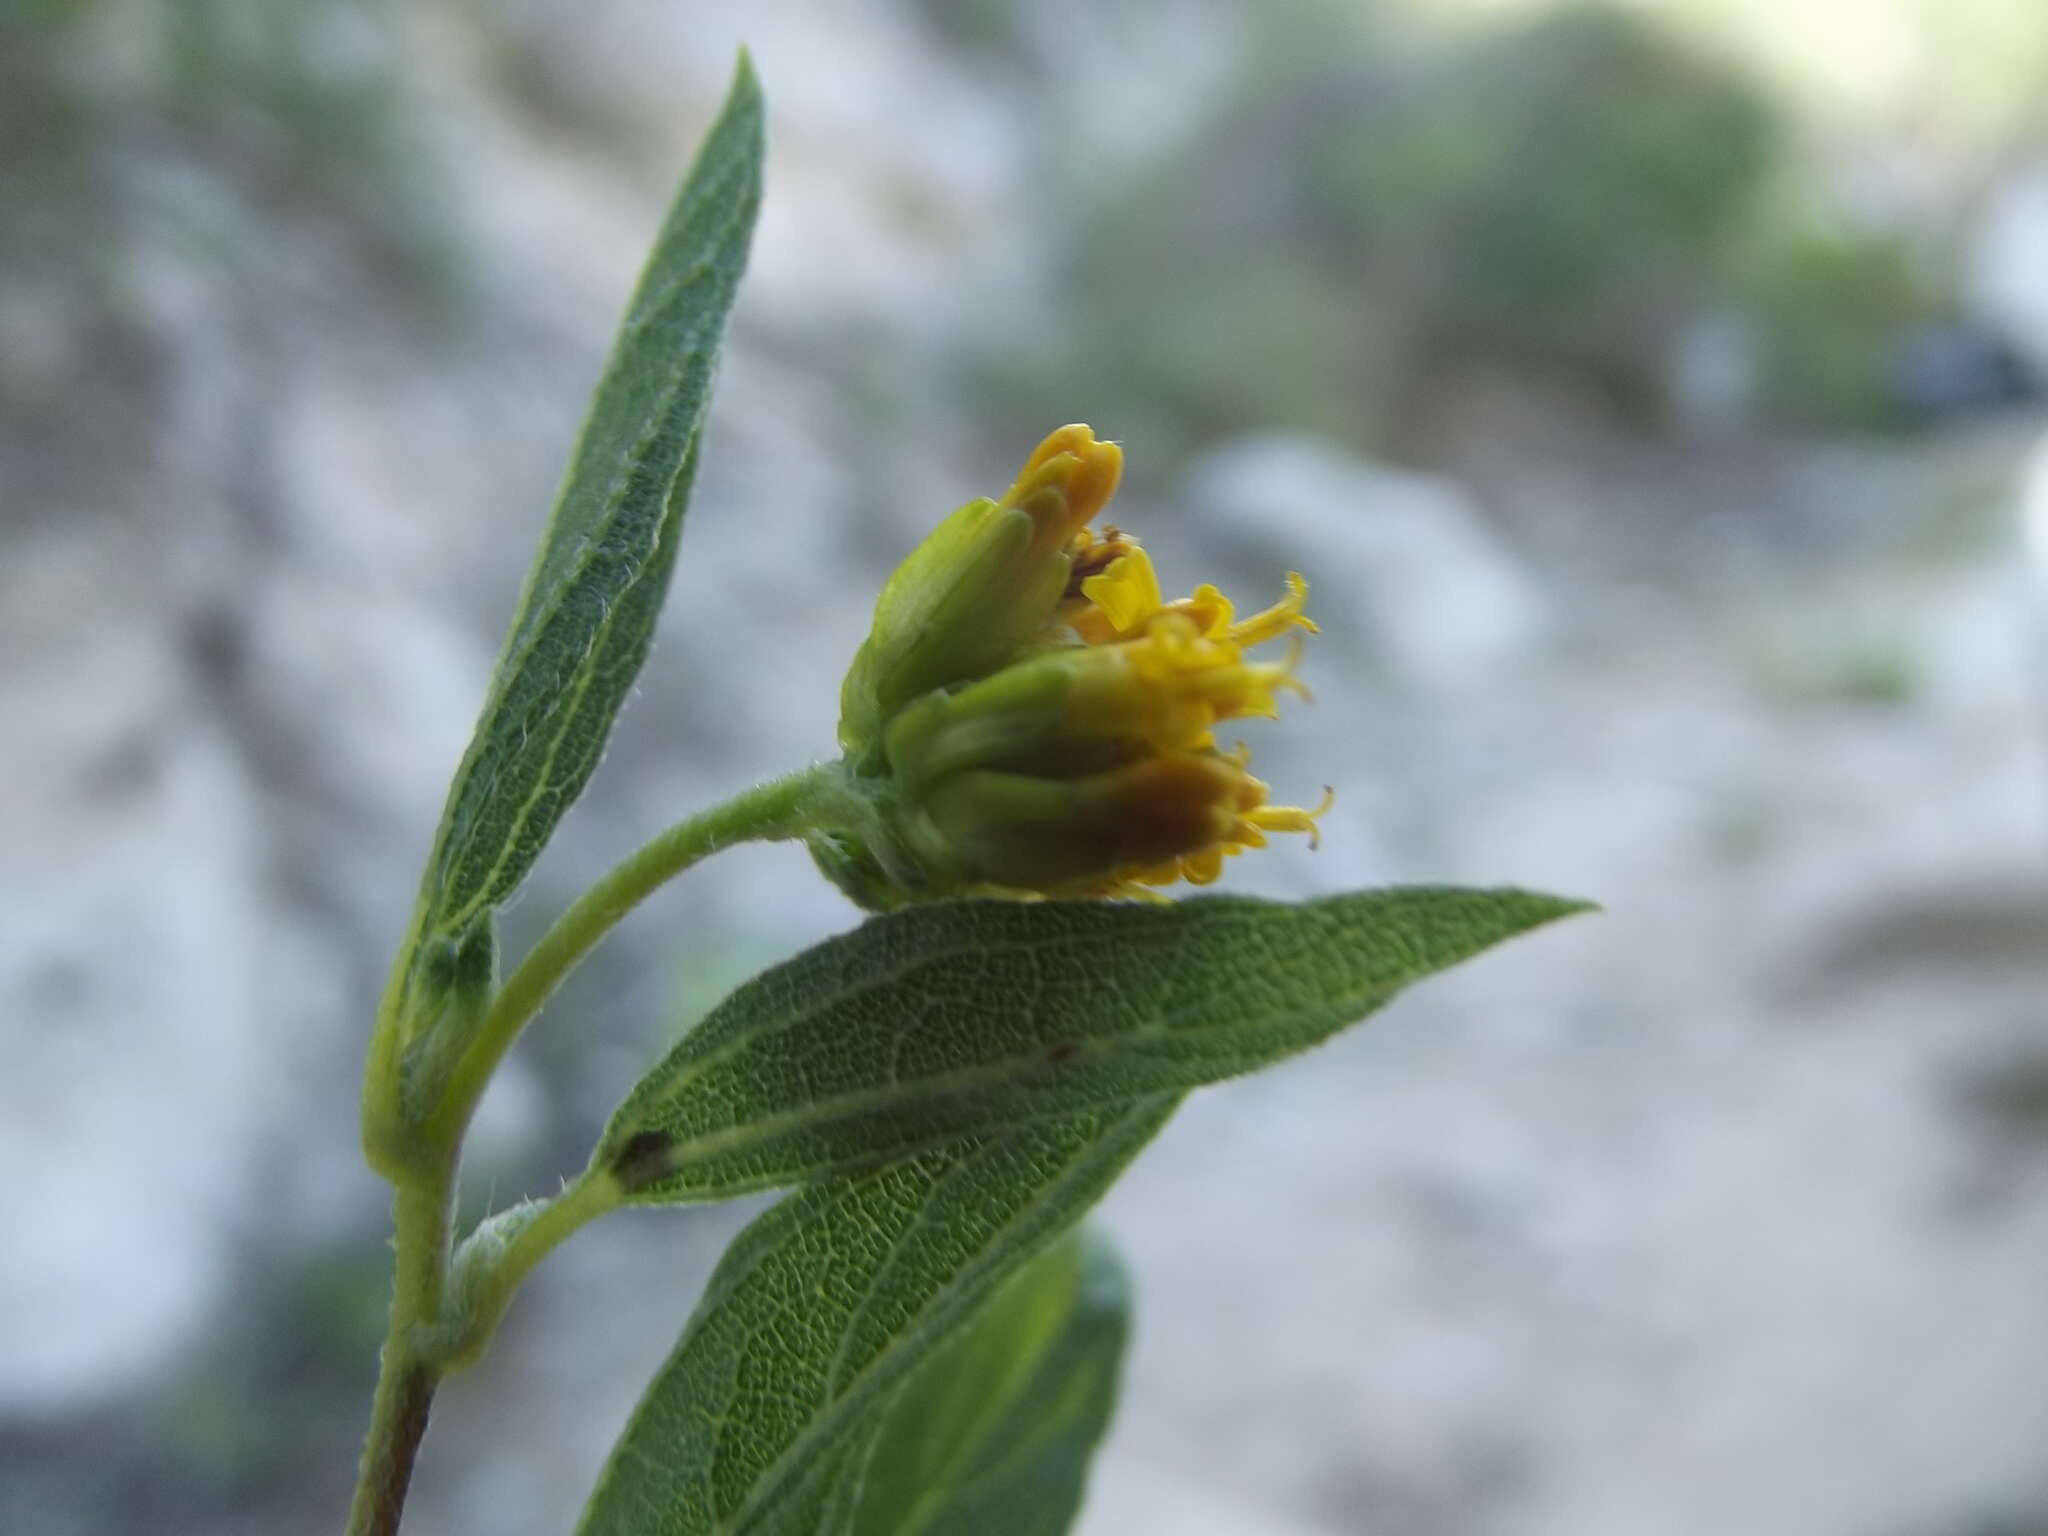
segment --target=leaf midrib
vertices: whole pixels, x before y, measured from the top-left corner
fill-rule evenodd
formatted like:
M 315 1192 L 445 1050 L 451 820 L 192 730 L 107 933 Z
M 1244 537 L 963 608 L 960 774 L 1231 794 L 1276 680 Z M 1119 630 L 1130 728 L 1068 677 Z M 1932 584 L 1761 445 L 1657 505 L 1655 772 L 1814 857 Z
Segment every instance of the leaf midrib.
M 628 506 L 627 489 L 653 441 L 659 437 L 699 360 L 715 348 L 726 319 L 724 311 L 687 323 L 676 366 L 641 417 L 632 446 L 610 478 L 588 531 L 579 538 L 575 555 L 541 599 L 499 668 L 500 685 L 492 689 L 483 714 L 489 718 L 515 679 L 524 672 L 548 626 L 586 574 L 608 537 L 617 529 Z M 724 163 L 706 184 L 697 206 L 724 206 L 725 212 L 702 242 L 713 251 L 723 251 L 736 231 L 746 225 L 747 198 L 730 190 L 756 173 L 753 161 L 741 156 Z M 659 295 L 628 318 L 613 355 L 623 357 L 634 337 L 658 320 L 688 285 L 722 265 L 716 256 L 701 256 L 666 284 Z M 441 917 L 436 932 L 459 931 L 489 903 L 488 895 L 518 840 L 512 838 L 464 905 Z M 430 865 L 441 888 L 477 834 L 478 818 L 472 816 L 436 850 Z M 581 668 L 575 689 L 547 701 L 534 720 L 522 723 L 526 733 L 553 720 L 572 718 L 591 681 L 591 669 Z M 671 514 L 667 490 L 651 523 L 656 535 L 637 556 L 618 590 L 623 595 L 642 579 L 660 543 L 660 530 Z M 557 759 L 564 733 L 557 731 L 534 791 L 522 803 L 511 826 L 522 826 L 548 783 L 545 770 Z M 687 464 L 709 405 L 705 390 L 677 456 L 677 475 Z M 611 633 L 618 604 L 612 603 L 585 653 L 594 655 Z M 569 462 L 580 464 L 594 415 L 581 426 Z M 458 769 L 458 785 L 466 786 L 477 764 L 472 752 Z M 565 507 L 571 487 L 565 487 L 556 507 Z M 552 520 L 544 541 L 555 532 Z
M 753 1481 L 747 1497 L 729 1519 L 713 1523 L 714 1536 L 738 1536 L 751 1521 L 771 1511 L 774 1504 L 792 1491 L 782 1484 L 790 1463 L 822 1434 L 827 1439 L 817 1454 L 828 1454 L 833 1441 L 845 1433 L 844 1421 L 856 1396 L 906 1344 L 929 1331 L 929 1324 L 922 1323 L 906 1333 L 898 1333 L 850 1378 L 841 1394 L 792 1438 L 784 1449 Z M 1102 1155 L 1106 1144 L 1149 1107 L 1170 1105 L 1178 1095 L 1158 1094 L 1123 1111 L 1111 1124 L 1102 1128 L 1063 1169 L 1028 1201 L 1016 1207 L 996 1236 L 942 1283 L 933 1300 L 942 1303 L 951 1291 L 950 1281 L 968 1268 L 988 1269 L 999 1243 L 1028 1217 L 1041 1211 L 1067 1190 L 1076 1171 Z M 993 1142 L 957 1165 L 926 1194 L 925 1206 L 939 1189 L 1000 1142 Z
M 991 938 L 971 933 L 940 937 L 915 954 L 862 975 L 836 978 L 772 1021 L 740 1023 L 727 1038 L 700 1051 L 644 1098 L 629 1099 L 626 1110 L 648 1112 L 680 1097 L 712 1069 L 758 1045 L 806 1025 L 867 992 L 897 985 L 925 968 L 941 968 L 966 956 L 983 959 L 1015 954 L 1057 955 L 1064 946 L 1102 943 L 1100 935 L 1070 932 L 1024 938 Z M 1163 927 L 1154 934 L 1120 936 L 1120 950 L 1174 951 L 1187 945 L 1187 935 Z M 1239 908 L 1217 915 L 1217 921 L 1248 920 L 1255 924 L 1264 908 Z M 721 1023 L 714 1012 L 678 1049 L 678 1055 Z M 1410 970 L 1402 980 L 1375 984 L 1399 988 L 1423 973 Z M 851 933 L 831 942 L 848 943 L 855 937 Z
M 755 1114 L 743 1121 L 671 1143 L 679 1164 L 661 1177 L 661 1183 L 755 1143 L 765 1145 L 808 1128 L 826 1126 L 905 1101 L 969 1095 L 975 1091 L 1016 1082 L 1032 1069 L 1046 1067 L 1043 1043 L 1027 1053 L 991 1059 L 947 1073 L 896 1081 L 886 1086 L 847 1092 L 767 1116 Z M 1088 1065 L 1102 1065 L 1115 1057 L 1140 1055 L 1144 1044 L 1155 1041 L 1211 1043 L 1235 1029 L 1229 1022 L 1201 1029 L 1162 1029 L 1156 1021 L 1139 1030 L 1089 1038 L 1083 1047 L 1092 1054 Z M 1288 1033 L 1335 1013 L 1342 1016 L 1359 1007 L 1371 1013 L 1408 985 L 1401 984 L 1295 1010 L 1273 1023 L 1261 1023 L 1260 1032 Z M 1153 1088 L 1053 1106 L 989 1129 L 1005 1131 L 1017 1126 L 1192 1086 Z M 745 1193 L 750 1185 L 719 1183 L 717 1193 Z M 1289 1051 L 1309 1049 L 1320 1041 L 1306 1038 Z M 961 1131 L 938 1132 L 939 1141 L 959 1138 Z M 767 1186 L 787 1181 L 787 1176 L 765 1175 Z M 1050 1070 L 1066 1071 L 1075 1064 L 1068 1062 Z M 658 1120 L 649 1119 L 648 1128 L 661 1129 Z M 1244 1053 L 1258 1055 L 1256 1047 L 1247 1046 Z

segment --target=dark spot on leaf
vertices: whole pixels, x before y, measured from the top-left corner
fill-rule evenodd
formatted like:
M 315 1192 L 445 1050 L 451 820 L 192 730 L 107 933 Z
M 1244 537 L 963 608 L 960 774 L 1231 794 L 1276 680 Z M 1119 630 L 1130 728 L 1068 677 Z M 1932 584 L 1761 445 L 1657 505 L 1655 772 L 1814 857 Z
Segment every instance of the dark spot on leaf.
M 666 1133 L 655 1130 L 644 1130 L 629 1137 L 613 1156 L 611 1166 L 614 1175 L 625 1192 L 632 1193 L 656 1181 L 668 1172 L 667 1155 L 672 1140 Z
M 1053 1043 L 1045 1052 L 1045 1060 L 1048 1065 L 1057 1066 L 1070 1061 L 1080 1054 L 1082 1047 L 1081 1042 L 1076 1040 L 1067 1040 Z

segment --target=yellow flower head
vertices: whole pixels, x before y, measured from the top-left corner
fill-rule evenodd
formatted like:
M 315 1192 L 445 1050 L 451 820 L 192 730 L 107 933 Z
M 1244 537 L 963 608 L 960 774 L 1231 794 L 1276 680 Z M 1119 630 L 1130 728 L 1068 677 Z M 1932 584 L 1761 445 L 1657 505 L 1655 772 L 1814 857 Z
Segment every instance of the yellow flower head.
M 1167 602 L 1146 551 L 1121 530 L 1087 526 L 1113 493 L 1122 462 L 1116 447 L 1073 425 L 1046 439 L 1000 502 L 976 502 L 956 513 L 901 566 L 878 604 L 876 626 L 847 679 L 841 730 L 855 785 L 864 785 L 874 822 L 861 833 L 813 840 L 820 862 L 852 895 L 872 906 L 956 893 L 1130 897 L 1182 879 L 1201 885 L 1216 878 L 1225 857 L 1263 844 L 1269 831 L 1315 832 L 1316 810 L 1271 805 L 1245 750 L 1219 751 L 1214 729 L 1228 719 L 1276 715 L 1281 694 L 1304 692 L 1294 673 L 1300 639 L 1281 660 L 1250 660 L 1249 647 L 1314 626 L 1305 616 L 1306 582 L 1292 574 L 1281 602 L 1243 621 L 1213 585 Z

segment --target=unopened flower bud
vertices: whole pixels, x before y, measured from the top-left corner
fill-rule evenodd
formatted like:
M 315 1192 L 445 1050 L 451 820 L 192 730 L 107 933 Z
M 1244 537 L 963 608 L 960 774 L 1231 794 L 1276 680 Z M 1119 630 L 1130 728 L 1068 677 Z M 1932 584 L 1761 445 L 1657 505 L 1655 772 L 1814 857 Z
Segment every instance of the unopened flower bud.
M 872 626 L 842 686 L 840 745 L 854 755 L 874 744 L 882 724 L 898 707 L 932 689 L 982 676 L 1000 666 L 1050 622 L 1068 587 L 1072 566 L 1067 547 L 1113 494 L 1121 473 L 1121 451 L 1117 444 L 1097 441 L 1090 427 L 1073 424 L 1046 437 L 1002 499 L 970 502 L 946 519 L 898 568 L 879 596 Z

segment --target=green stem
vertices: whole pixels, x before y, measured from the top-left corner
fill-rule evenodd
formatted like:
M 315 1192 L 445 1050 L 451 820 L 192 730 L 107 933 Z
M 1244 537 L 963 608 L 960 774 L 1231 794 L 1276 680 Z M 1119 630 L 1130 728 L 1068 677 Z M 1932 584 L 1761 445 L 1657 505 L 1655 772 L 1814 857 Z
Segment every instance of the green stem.
M 710 854 L 742 842 L 783 840 L 801 836 L 808 827 L 807 804 L 821 786 L 835 782 L 836 764 L 815 766 L 762 784 L 672 826 L 615 867 L 579 898 L 534 946 L 498 992 L 452 1070 L 427 1131 L 428 1140 L 443 1145 L 459 1140 L 483 1091 L 512 1042 L 584 956 L 639 903 L 660 886 Z
M 533 1267 L 566 1238 L 595 1217 L 618 1207 L 621 1193 L 611 1177 L 587 1175 L 555 1198 L 541 1204 L 535 1216 L 510 1238 L 499 1260 L 491 1266 L 491 1292 L 507 1298 Z
M 395 1536 L 441 1368 L 418 1353 L 416 1336 L 438 1316 L 448 1266 L 453 1163 L 430 1187 L 400 1185 L 395 1192 L 393 1214 L 396 1261 L 389 1329 L 380 1360 L 380 1372 L 348 1526 L 349 1536 Z
M 565 912 L 499 989 L 435 1097 L 436 1107 L 407 1142 L 412 1154 L 393 1165 L 395 1273 L 389 1328 L 348 1527 L 349 1536 L 395 1536 L 440 1376 L 479 1354 L 512 1293 L 535 1264 L 572 1232 L 619 1201 L 615 1180 L 587 1175 L 556 1198 L 488 1223 L 464 1245 L 459 1294 L 450 1297 L 451 1225 L 459 1147 L 483 1090 L 518 1034 L 584 956 L 647 895 L 706 856 L 737 843 L 798 838 L 808 829 L 811 802 L 837 784 L 837 764 L 818 766 L 765 783 L 667 829 L 608 873 Z M 496 1231 L 496 1242 L 480 1242 L 486 1231 Z
M 465 1368 L 482 1353 L 518 1286 L 541 1259 L 591 1220 L 619 1206 L 623 1192 L 608 1170 L 593 1167 L 554 1198 L 525 1203 L 490 1218 L 465 1240 L 456 1253 L 442 1331 L 435 1342 L 434 1355 L 449 1370 Z

